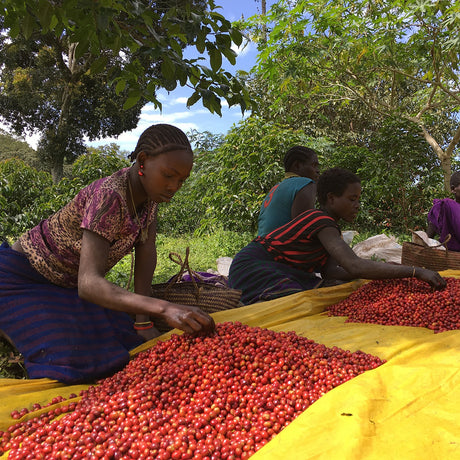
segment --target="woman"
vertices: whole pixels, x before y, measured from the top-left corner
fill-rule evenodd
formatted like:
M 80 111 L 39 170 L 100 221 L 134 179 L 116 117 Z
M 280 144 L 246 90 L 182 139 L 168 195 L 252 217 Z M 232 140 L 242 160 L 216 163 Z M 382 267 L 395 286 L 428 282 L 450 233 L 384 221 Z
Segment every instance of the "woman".
M 433 238 L 438 235 L 441 242 L 446 242 L 447 249 L 454 251 L 460 251 L 460 172 L 456 172 L 451 175 L 450 183 L 451 191 L 455 199 L 448 198 L 442 199 L 433 199 L 433 206 L 428 214 L 428 223 L 427 234 L 429 238 Z
M 347 244 L 343 241 L 338 223 L 342 219 L 347 222 L 352 222 L 358 213 L 361 190 L 360 178 L 346 169 L 334 168 L 328 170 L 321 175 L 317 184 L 318 201 L 321 209 L 309 209 L 288 223 L 274 230 L 264 237 L 257 237 L 237 254 L 233 260 L 229 273 L 229 285 L 233 288 L 242 290 L 242 303 L 247 304 L 272 299 L 304 290 L 316 288 L 321 280 L 314 273 L 321 273 L 323 279 L 350 280 L 358 278 L 374 279 L 416 277 L 439 289 L 445 287 L 446 282 L 438 273 L 418 267 L 388 264 L 359 258 Z
M 306 210 L 315 207 L 316 195 L 316 182 L 319 176 L 319 165 L 317 153 L 313 149 L 302 146 L 294 146 L 287 151 L 284 158 L 285 177 L 282 181 L 274 186 L 269 192 L 262 203 L 258 220 L 258 236 L 264 236 L 273 230 L 288 222 L 295 217 Z
M 214 330 L 214 321 L 197 307 L 178 305 L 151 297 L 151 283 L 156 264 L 156 219 L 158 202 L 169 202 L 190 174 L 193 162 L 193 153 L 186 135 L 174 126 L 161 124 L 152 126 L 143 132 L 131 157 L 133 165 L 94 182 L 80 191 L 73 200 L 56 213 L 23 235 L 9 248 L 5 242 L 0 250 L 0 328 L 24 356 L 29 378 L 47 377 L 70 383 L 94 380 L 113 373 L 127 364 L 130 349 L 158 335 L 150 317 L 164 319 L 170 326 L 192 333 Z M 106 273 L 122 258 L 131 252 L 135 247 L 134 294 L 105 280 Z M 129 314 L 137 316 L 135 324 Z

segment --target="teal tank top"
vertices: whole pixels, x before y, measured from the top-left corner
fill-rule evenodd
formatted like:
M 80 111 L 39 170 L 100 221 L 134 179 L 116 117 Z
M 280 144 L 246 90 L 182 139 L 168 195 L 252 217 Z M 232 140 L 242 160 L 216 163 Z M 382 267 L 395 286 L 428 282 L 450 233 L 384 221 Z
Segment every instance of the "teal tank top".
M 258 221 L 258 231 L 257 236 L 264 236 L 273 230 L 285 224 L 291 220 L 291 207 L 297 193 L 308 184 L 314 182 L 309 178 L 296 176 L 285 179 L 276 185 L 269 191 L 261 205 Z

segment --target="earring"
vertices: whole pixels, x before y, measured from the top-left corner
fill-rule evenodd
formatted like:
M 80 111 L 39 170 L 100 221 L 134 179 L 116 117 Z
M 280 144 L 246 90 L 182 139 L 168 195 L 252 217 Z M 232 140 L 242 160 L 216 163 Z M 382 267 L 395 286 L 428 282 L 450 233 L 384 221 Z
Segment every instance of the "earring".
M 141 176 L 145 175 L 144 174 L 143 170 L 144 166 L 142 163 L 140 166 L 140 170 L 138 171 L 138 175 Z

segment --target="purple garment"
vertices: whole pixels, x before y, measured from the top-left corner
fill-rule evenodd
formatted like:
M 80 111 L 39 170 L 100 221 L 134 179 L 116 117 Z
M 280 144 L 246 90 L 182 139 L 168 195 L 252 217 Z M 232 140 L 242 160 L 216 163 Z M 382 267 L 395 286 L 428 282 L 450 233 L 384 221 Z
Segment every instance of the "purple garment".
M 428 214 L 428 220 L 432 225 L 439 236 L 440 243 L 445 241 L 450 233 L 451 237 L 446 245 L 449 250 L 460 252 L 460 203 L 458 203 L 454 200 L 449 198 L 443 199 L 433 199 L 433 206 Z
M 195 272 L 196 274 L 194 278 L 196 282 L 203 282 L 218 286 L 224 287 L 228 287 L 228 281 L 226 277 L 222 275 L 205 272 Z M 180 281 L 185 282 L 191 282 L 193 277 L 186 271 L 182 276 Z M 170 281 L 175 277 L 173 277 L 168 281 Z

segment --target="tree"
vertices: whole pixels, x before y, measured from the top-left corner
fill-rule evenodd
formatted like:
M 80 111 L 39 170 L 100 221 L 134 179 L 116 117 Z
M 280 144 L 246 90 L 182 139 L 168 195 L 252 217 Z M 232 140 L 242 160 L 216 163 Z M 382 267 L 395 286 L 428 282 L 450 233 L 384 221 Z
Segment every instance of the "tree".
M 426 215 L 432 204 L 433 196 L 441 197 L 445 196 L 441 172 L 438 159 L 433 162 L 431 149 L 420 135 L 415 124 L 405 121 L 388 119 L 379 130 L 370 135 L 366 146 L 342 145 L 321 156 L 320 161 L 322 168 L 338 166 L 352 170 L 361 178 L 362 188 L 360 211 L 356 220 L 351 227 L 360 231 L 404 233 L 409 234 L 411 230 L 426 229 L 427 222 Z
M 37 152 L 41 161 L 51 172 L 55 184 L 62 178 L 64 162 L 71 163 L 80 155 L 85 152 L 84 138 L 95 139 L 99 137 L 114 136 L 136 127 L 143 103 L 139 102 L 128 110 L 123 109 L 124 92 L 117 95 L 115 89 L 107 85 L 106 73 L 91 74 L 87 72 L 95 58 L 88 54 L 76 60 L 74 45 L 68 42 L 66 36 L 57 37 L 49 33 L 45 35 L 35 32 L 28 40 L 21 35 L 11 39 L 4 35 L 0 40 L 0 60 L 3 64 L 1 75 L 2 93 L 0 97 L 0 113 L 3 118 L 16 133 L 38 130 L 41 134 Z M 111 58 L 106 64 L 106 72 L 116 66 L 120 58 Z
M 137 125 L 140 107 L 148 100 L 161 107 L 156 95 L 159 88 L 173 90 L 178 84 L 189 86 L 194 90 L 186 105 L 191 106 L 199 100 L 212 112 L 221 113 L 221 98 L 226 99 L 229 105 L 240 105 L 243 111 L 251 107 L 252 102 L 243 83 L 222 68 L 223 56 L 234 65 L 237 55 L 232 49 L 232 44 L 241 45 L 242 33 L 217 12 L 213 0 L 181 0 L 169 1 L 129 0 L 122 2 L 83 0 L 70 0 L 65 2 L 45 0 L 0 0 L 1 24 L 1 84 L 0 113 L 17 133 L 37 129 L 44 134 L 39 149 L 45 159 L 51 162 L 55 182 L 61 176 L 64 157 L 69 161 L 84 151 L 83 140 L 85 135 L 90 139 L 108 135 L 116 135 Z M 186 46 L 194 46 L 201 57 L 189 59 L 184 56 Z M 210 67 L 203 64 L 207 57 Z M 120 111 L 122 104 L 126 112 Z
M 15 138 L 0 129 L 0 161 L 15 158 L 23 160 L 26 163 L 36 169 L 42 169 L 40 163 L 37 152 L 24 141 Z
M 268 81 L 269 86 L 278 89 L 277 97 L 273 99 L 280 109 L 286 101 L 298 107 L 307 100 L 312 112 L 323 114 L 327 109 L 341 112 L 352 103 L 363 116 L 357 119 L 366 122 L 365 114 L 369 112 L 382 121 L 389 118 L 409 121 L 418 127 L 419 132 L 435 153 L 444 174 L 444 182 L 447 190 L 451 171 L 451 163 L 460 139 L 459 111 L 460 107 L 459 57 L 460 41 L 460 17 L 458 13 L 458 2 L 419 0 L 385 0 L 381 2 L 317 0 L 313 2 L 302 0 L 293 1 L 281 0 L 271 8 L 266 21 L 272 25 L 267 42 L 260 41 L 257 72 Z

